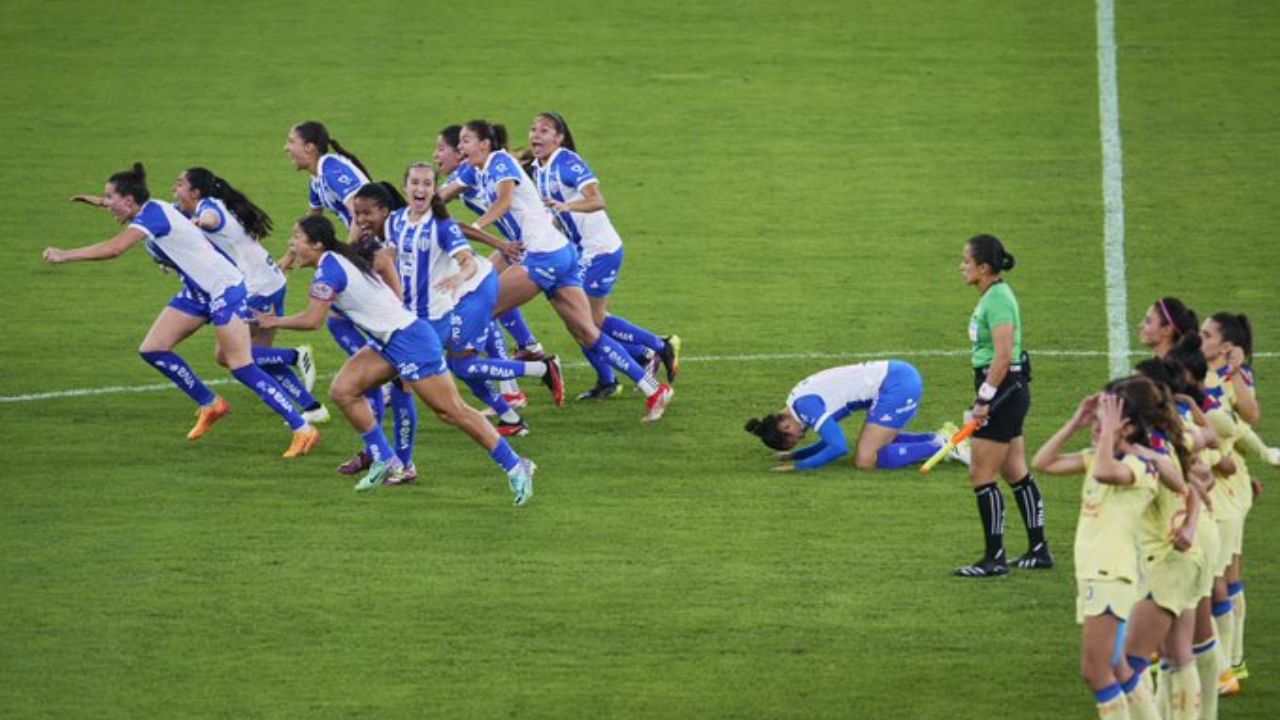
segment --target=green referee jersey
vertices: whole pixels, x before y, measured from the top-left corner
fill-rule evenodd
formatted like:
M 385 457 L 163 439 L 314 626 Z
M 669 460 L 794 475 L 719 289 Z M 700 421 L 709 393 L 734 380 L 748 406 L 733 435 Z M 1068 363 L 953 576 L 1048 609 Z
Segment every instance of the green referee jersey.
M 973 345 L 972 354 L 972 365 L 976 368 L 988 366 L 993 362 L 995 352 L 992 336 L 992 328 L 1012 324 L 1014 341 L 1011 362 L 1016 363 L 1022 352 L 1022 333 L 1019 306 L 1011 289 L 1007 283 L 1001 281 L 990 286 L 980 299 L 973 313 L 969 327 L 969 336 Z

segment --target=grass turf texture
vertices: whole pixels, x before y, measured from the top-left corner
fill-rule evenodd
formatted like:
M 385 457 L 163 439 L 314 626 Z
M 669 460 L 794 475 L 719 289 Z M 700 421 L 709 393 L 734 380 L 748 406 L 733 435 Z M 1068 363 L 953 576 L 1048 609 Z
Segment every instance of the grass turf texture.
M 743 418 L 778 407 L 794 382 L 837 358 L 689 361 L 670 412 L 657 427 L 641 427 L 638 398 L 554 410 L 531 382 L 533 435 L 516 443 L 541 465 L 534 505 L 517 512 L 492 465 L 467 442 L 428 418 L 420 434 L 421 484 L 358 498 L 331 469 L 358 445 L 338 419 L 313 458 L 279 461 L 288 434 L 245 390 L 222 385 L 235 411 L 199 444 L 184 441 L 191 404 L 175 391 L 0 404 L 0 589 L 0 715 L 8 717 L 571 717 L 1092 717 L 1090 696 L 1079 679 L 1070 559 L 1079 481 L 1043 479 L 1059 570 L 976 584 L 947 576 L 981 548 L 972 497 L 959 468 L 858 475 L 846 465 L 803 476 L 772 476 L 766 451 L 740 430 Z M 960 349 L 974 297 L 955 272 L 964 238 L 985 229 L 1010 242 L 1029 349 L 1105 349 L 1094 26 L 1088 4 L 918 3 L 866 7 L 585 3 L 469 14 L 446 5 L 407 18 L 394 6 L 225 4 L 215 15 L 168 4 L 8 3 L 1 26 L 4 225 L 0 395 L 163 381 L 132 352 L 175 285 L 135 251 L 115 263 L 48 268 L 38 262 L 41 247 L 85 245 L 113 232 L 106 214 L 64 202 L 137 158 L 146 161 L 157 198 L 186 166 L 209 165 L 271 211 L 279 228 L 267 244 L 281 252 L 290 222 L 305 210 L 305 182 L 279 149 L 292 122 L 318 117 L 381 178 L 397 178 L 407 161 L 428 157 L 436 128 L 477 116 L 508 122 L 518 141 L 534 112 L 552 107 L 567 116 L 604 189 L 629 254 L 614 309 L 641 324 L 684 335 L 690 357 Z M 1271 191 L 1277 184 L 1274 6 L 1193 7 L 1122 3 L 1118 11 L 1132 326 L 1155 295 L 1174 291 L 1200 310 L 1237 309 L 1256 318 L 1258 350 L 1280 349 Z M 1278 704 L 1276 511 L 1269 497 L 1256 506 L 1248 531 L 1250 681 L 1243 696 L 1222 702 L 1223 717 L 1267 718 Z M 1037 446 L 1106 375 L 1105 358 L 1038 356 L 1028 441 Z M 970 396 L 965 358 L 910 356 L 928 381 L 919 428 L 954 419 Z M 550 348 L 577 357 L 542 302 L 527 314 Z M 206 378 L 219 378 L 206 331 L 180 348 Z M 1280 362 L 1258 361 L 1263 407 L 1280 408 Z M 312 335 L 325 371 L 342 359 L 324 334 Z M 1009 548 L 1023 543 L 1010 495 Z M 591 383 L 581 366 L 568 370 L 573 390 Z M 302 276 L 295 276 L 290 308 L 302 307 Z

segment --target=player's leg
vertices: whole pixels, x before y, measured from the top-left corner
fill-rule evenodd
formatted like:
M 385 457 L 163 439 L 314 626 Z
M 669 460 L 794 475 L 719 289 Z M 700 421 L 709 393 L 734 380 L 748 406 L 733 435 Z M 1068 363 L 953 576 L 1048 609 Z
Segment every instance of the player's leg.
M 181 292 L 172 302 L 159 313 L 139 347 L 138 351 L 144 362 L 153 367 L 198 404 L 197 422 L 187 437 L 193 440 L 199 438 L 219 419 L 229 411 L 229 405 L 205 385 L 185 360 L 173 351 L 174 347 L 206 324 L 207 316 L 197 307 L 179 307 L 174 305 L 184 297 Z

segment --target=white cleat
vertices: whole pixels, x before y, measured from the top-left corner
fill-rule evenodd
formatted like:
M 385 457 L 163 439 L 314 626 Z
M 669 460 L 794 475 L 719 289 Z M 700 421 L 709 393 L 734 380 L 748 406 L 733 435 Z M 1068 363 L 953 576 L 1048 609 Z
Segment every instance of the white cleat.
M 971 448 L 968 438 L 960 443 L 948 453 L 947 458 L 958 462 L 969 467 L 971 460 Z
M 667 407 L 672 401 L 674 394 L 674 390 L 668 385 L 664 383 L 659 385 L 659 390 L 646 400 L 646 413 L 642 418 L 642 422 L 654 422 L 660 419 L 663 415 Z
M 309 392 L 313 389 L 316 379 L 316 368 L 313 348 L 309 345 L 303 345 L 296 348 L 298 355 L 297 363 L 294 366 L 297 371 L 301 373 L 305 388 Z
M 302 411 L 302 416 L 309 424 L 316 425 L 326 423 L 331 419 L 330 413 L 324 405 L 320 405 L 317 409 Z

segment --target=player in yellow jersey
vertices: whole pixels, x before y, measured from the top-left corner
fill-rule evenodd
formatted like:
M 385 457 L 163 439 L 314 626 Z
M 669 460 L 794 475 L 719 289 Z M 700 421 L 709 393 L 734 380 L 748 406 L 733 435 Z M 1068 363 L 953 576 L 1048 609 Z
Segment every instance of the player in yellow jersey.
M 1100 718 L 1129 719 L 1129 698 L 1154 711 L 1150 695 L 1141 684 L 1141 672 L 1133 672 L 1117 651 L 1118 634 L 1138 597 L 1139 566 L 1134 546 L 1139 522 L 1156 493 L 1156 469 L 1132 451 L 1131 442 L 1141 437 L 1139 405 L 1133 402 L 1132 380 L 1110 384 L 1106 392 L 1084 399 L 1071 419 L 1038 450 L 1032 464 L 1038 472 L 1056 475 L 1083 475 L 1082 501 L 1075 542 L 1075 565 L 1077 584 L 1077 620 L 1082 626 L 1082 675 L 1094 694 Z M 1074 453 L 1063 453 L 1063 448 L 1072 437 L 1090 425 L 1093 429 L 1093 448 Z

